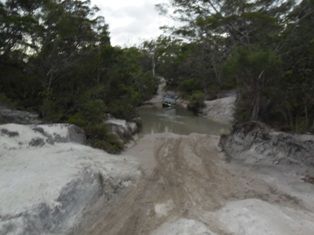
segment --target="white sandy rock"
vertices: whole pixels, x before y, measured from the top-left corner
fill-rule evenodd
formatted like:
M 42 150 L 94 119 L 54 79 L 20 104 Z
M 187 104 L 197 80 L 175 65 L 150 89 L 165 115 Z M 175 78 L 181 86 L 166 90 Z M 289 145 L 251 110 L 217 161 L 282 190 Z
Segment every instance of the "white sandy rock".
M 248 199 L 246 200 L 230 202 L 227 205 L 217 212 L 217 216 L 223 228 L 228 234 L 239 235 L 297 235 L 295 234 L 304 235 L 314 235 L 314 214 L 309 212 L 299 211 L 294 209 L 271 204 L 257 199 Z
M 123 141 L 127 142 L 128 140 L 132 139 L 132 136 L 137 133 L 139 129 L 137 124 L 134 122 L 129 122 L 125 120 L 122 119 L 110 118 L 107 121 L 106 119 L 106 124 L 108 125 L 112 133 L 119 137 Z
M 171 200 L 169 200 L 163 203 L 155 204 L 154 209 L 155 212 L 158 218 L 159 217 L 167 216 L 170 211 L 174 208 L 174 202 Z
M 11 109 L 0 104 L 0 123 L 9 123 L 28 124 L 38 124 L 42 122 L 39 119 L 38 114 L 24 111 L 14 110 L 16 109 Z
M 60 124 L 38 125 L 30 125 L 8 124 L 0 125 L 0 135 L 1 139 L 0 142 L 0 146 L 5 149 L 10 149 L 23 148 L 31 146 L 36 147 L 57 143 L 64 143 L 71 142 L 75 143 L 84 144 L 85 142 L 85 136 L 83 130 L 78 127 L 74 125 L 68 124 Z
M 219 145 L 229 157 L 243 161 L 247 164 L 263 166 L 292 166 L 292 169 L 296 170 L 297 166 L 302 171 L 308 168 L 313 172 L 314 162 L 314 135 L 301 135 L 275 131 L 264 124 L 259 122 L 248 122 L 234 126 L 231 134 L 221 137 Z
M 236 99 L 236 96 L 229 96 L 231 97 L 227 97 L 219 99 L 209 101 L 205 101 L 205 107 L 202 111 L 202 115 L 212 120 L 223 123 L 230 124 L 233 122 L 234 118 L 234 111 Z
M 151 235 L 217 235 L 210 230 L 202 223 L 194 220 L 182 218 L 172 222 L 167 222 L 162 225 L 156 230 L 151 233 Z
M 76 137 L 71 138 L 71 125 L 54 125 L 28 126 L 9 124 L 0 126 L 0 234 L 34 235 L 41 234 L 68 234 L 80 221 L 81 215 L 83 210 L 97 202 L 100 197 L 104 197 L 108 200 L 116 197 L 136 180 L 140 174 L 137 163 L 129 157 L 114 156 L 93 148 L 79 144 Z M 37 142 L 37 144 L 29 144 Z

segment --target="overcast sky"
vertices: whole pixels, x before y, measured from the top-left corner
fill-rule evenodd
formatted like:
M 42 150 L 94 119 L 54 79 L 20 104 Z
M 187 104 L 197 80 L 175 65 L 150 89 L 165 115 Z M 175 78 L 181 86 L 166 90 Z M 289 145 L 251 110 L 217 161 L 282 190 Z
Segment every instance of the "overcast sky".
M 111 43 L 114 45 L 126 46 L 130 46 L 136 44 L 145 39 L 151 39 L 157 36 L 162 32 L 158 28 L 163 25 L 167 24 L 171 21 L 164 16 L 159 15 L 155 8 L 155 4 L 166 2 L 168 0 L 91 0 L 93 4 L 98 6 L 101 10 L 101 14 L 105 17 L 106 21 L 109 25 L 109 29 L 111 34 Z

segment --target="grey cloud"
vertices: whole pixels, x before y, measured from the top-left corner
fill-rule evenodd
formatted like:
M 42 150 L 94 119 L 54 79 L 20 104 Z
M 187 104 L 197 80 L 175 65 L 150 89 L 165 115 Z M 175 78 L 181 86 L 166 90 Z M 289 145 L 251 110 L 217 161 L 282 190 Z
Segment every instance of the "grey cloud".
M 119 4 L 113 5 L 106 4 L 102 1 L 99 5 L 101 10 L 101 14 L 105 17 L 107 23 L 109 23 L 109 27 L 113 44 L 119 44 L 121 45 L 138 43 L 141 40 L 146 39 L 150 39 L 159 35 L 161 33 L 158 28 L 162 25 L 161 21 L 167 22 L 163 16 L 159 16 L 155 9 L 155 5 L 154 1 L 148 0 L 144 0 L 140 1 L 132 0 L 135 4 L 128 6 L 123 5 L 119 6 Z

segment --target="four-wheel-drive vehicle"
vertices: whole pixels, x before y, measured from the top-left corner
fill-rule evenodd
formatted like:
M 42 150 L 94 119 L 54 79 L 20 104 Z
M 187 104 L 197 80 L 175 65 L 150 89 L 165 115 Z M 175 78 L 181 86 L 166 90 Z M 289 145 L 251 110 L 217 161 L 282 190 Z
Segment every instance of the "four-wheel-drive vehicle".
M 174 92 L 168 92 L 163 96 L 162 103 L 163 107 L 171 107 L 175 105 L 176 103 L 177 98 L 178 98 Z

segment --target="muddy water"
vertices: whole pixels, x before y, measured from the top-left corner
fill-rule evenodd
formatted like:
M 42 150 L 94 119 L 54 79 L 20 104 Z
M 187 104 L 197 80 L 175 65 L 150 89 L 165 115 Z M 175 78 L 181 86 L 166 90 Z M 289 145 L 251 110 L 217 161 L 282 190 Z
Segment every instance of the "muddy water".
M 143 127 L 140 135 L 142 136 L 148 134 L 158 133 L 169 132 L 186 135 L 192 133 L 211 134 L 215 135 L 219 135 L 228 131 L 230 127 L 227 125 L 216 122 L 202 117 L 196 116 L 192 113 L 180 107 L 172 108 L 145 107 L 144 107 L 139 109 L 139 113 L 142 119 Z

